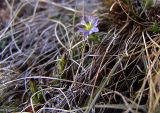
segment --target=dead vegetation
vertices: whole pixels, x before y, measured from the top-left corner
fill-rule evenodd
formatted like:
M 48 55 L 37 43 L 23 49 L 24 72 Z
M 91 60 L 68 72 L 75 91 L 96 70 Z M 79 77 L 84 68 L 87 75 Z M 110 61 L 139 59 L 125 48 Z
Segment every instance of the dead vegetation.
M 137 3 L 133 0 L 127 0 L 95 1 L 89 0 L 85 1 L 71 0 L 26 0 L 22 1 L 8 1 L 8 6 L 11 18 L 9 23 L 2 27 L 0 37 L 0 79 L 0 110 L 2 113 L 16 111 L 36 112 L 39 113 L 43 112 L 48 113 L 52 112 L 55 113 L 63 112 L 72 113 L 159 113 L 160 87 L 159 78 L 160 80 L 160 27 L 159 23 L 160 17 L 160 10 L 158 5 L 154 5 L 146 0 L 137 0 Z M 76 25 L 84 15 L 94 15 L 99 17 L 100 21 L 99 27 L 100 31 L 98 35 L 101 43 L 96 43 L 84 39 L 77 29 Z M 93 11 L 93 7 L 95 8 L 97 5 L 97 9 Z

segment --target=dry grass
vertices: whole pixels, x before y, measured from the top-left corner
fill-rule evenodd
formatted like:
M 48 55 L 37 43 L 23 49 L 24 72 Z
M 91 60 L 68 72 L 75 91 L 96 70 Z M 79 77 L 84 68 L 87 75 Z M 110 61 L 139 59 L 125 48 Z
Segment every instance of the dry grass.
M 6 1 L 7 5 L 10 11 L 11 17 L 10 21 L 0 32 L 0 90 L 0 112 L 5 113 L 18 111 L 25 112 L 23 111 L 42 113 L 40 112 L 52 113 L 101 113 L 159 113 L 160 88 L 160 33 L 159 35 L 160 28 L 159 24 L 160 14 L 159 6 L 151 6 L 151 2 L 143 2 L 137 3 L 132 0 L 128 2 L 125 0 L 117 0 L 113 2 L 85 0 L 81 1 L 77 0 L 35 0 L 13 1 Z M 100 22 L 99 27 L 100 31 L 98 35 L 100 39 L 100 43 L 95 43 L 84 38 L 79 32 L 76 27 L 76 25 L 84 15 L 94 15 L 100 17 Z

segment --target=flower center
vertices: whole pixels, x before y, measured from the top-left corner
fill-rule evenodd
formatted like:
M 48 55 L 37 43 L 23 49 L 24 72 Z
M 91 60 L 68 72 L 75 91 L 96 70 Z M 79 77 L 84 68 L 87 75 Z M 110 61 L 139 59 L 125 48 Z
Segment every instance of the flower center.
M 86 25 L 84 27 L 85 30 L 90 30 L 94 27 L 93 26 L 90 22 L 88 23 L 86 23 Z

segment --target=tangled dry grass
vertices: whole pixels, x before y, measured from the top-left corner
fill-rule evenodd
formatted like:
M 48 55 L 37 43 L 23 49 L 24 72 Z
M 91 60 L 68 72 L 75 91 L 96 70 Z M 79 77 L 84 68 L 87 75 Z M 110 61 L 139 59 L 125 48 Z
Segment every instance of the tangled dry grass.
M 159 113 L 160 89 L 160 31 L 160 10 L 159 6 L 151 3 L 151 0 L 137 0 L 137 3 L 133 0 L 128 1 L 126 0 L 105 0 L 101 1 L 93 0 L 26 0 L 22 1 L 18 0 L 5 0 L 5 4 L 7 4 L 7 12 L 9 9 L 10 16 L 6 16 L 8 23 L 3 26 L 0 32 L 0 113 L 21 112 L 26 112 L 39 113 L 43 112 L 48 113 L 103 113 Z M 100 22 L 99 26 L 100 31 L 98 35 L 100 42 L 97 43 L 84 39 L 82 35 L 77 31 L 76 25 L 84 15 L 94 15 L 100 17 Z

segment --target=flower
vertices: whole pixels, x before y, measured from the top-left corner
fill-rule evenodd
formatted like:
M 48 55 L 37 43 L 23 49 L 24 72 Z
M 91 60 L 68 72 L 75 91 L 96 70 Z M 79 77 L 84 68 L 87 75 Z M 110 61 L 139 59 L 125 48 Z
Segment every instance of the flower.
M 99 30 L 97 26 L 98 25 L 98 21 L 99 21 L 97 17 L 89 16 L 85 18 L 78 24 L 79 31 L 85 35 L 83 36 L 88 36 L 93 33 L 96 32 L 100 31 Z

